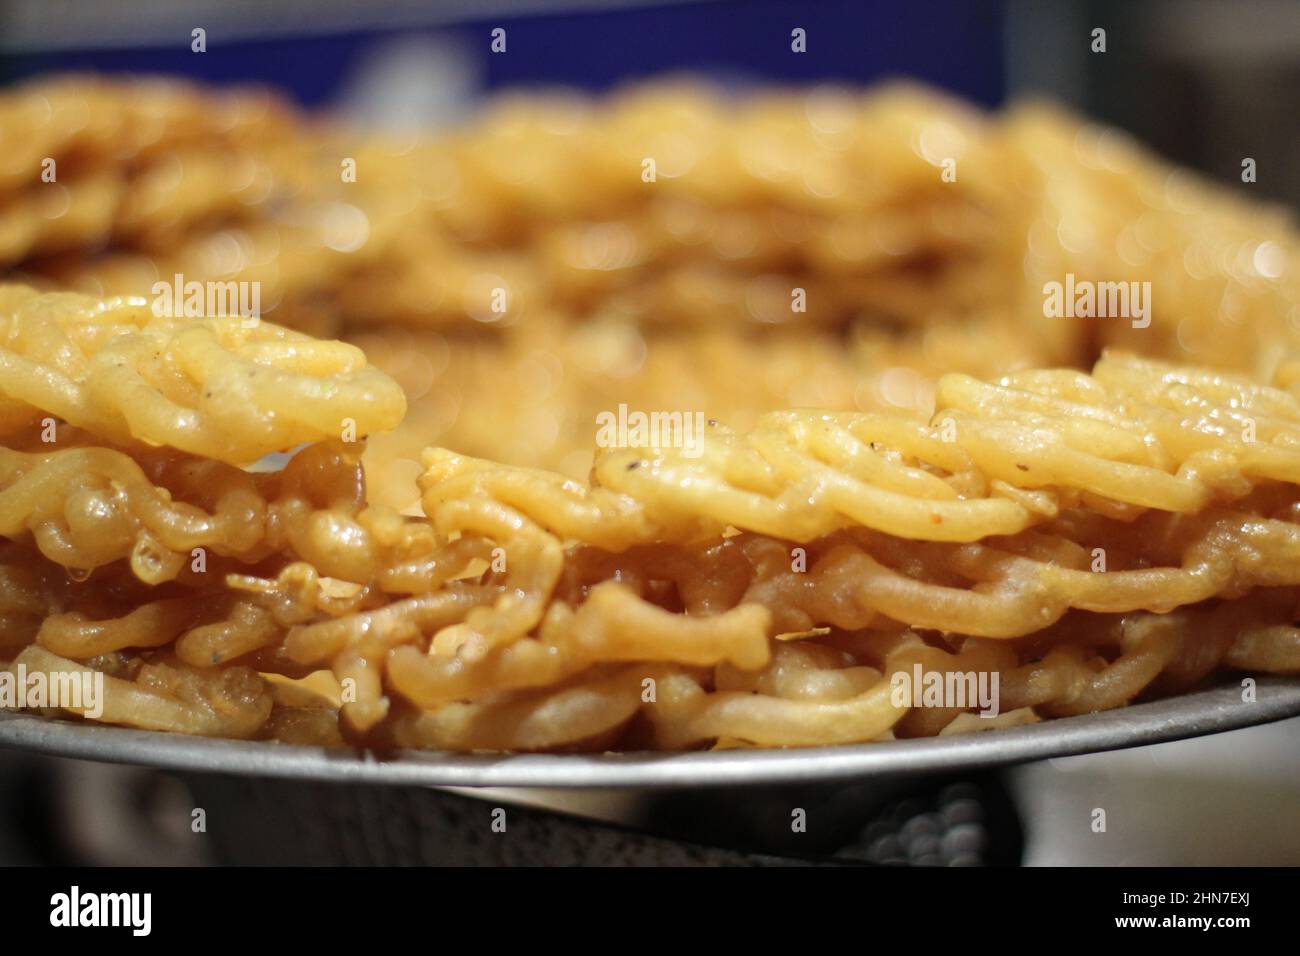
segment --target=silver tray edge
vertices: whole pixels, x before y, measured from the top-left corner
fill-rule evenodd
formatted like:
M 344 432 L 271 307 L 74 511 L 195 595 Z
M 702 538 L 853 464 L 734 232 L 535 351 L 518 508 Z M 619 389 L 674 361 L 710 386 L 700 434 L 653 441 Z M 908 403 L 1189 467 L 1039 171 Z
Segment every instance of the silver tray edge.
M 185 771 L 335 782 L 439 787 L 652 788 L 813 783 L 886 776 L 965 771 L 1152 744 L 1228 731 L 1300 715 L 1300 678 L 1259 678 L 1255 702 L 1242 702 L 1241 686 L 1235 684 L 1084 716 L 1053 719 L 1034 725 L 951 736 L 832 747 L 773 750 L 738 750 L 676 754 L 463 754 L 411 751 L 383 754 L 359 750 L 339 750 L 277 743 L 222 740 L 73 722 L 15 713 L 0 713 L 0 747 L 57 756 Z

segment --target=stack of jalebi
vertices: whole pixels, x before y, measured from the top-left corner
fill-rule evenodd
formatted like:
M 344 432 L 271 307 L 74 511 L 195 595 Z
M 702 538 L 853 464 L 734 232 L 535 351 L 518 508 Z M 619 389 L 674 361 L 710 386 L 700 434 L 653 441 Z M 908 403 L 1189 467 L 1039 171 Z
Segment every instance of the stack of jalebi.
M 91 297 L 0 286 L 0 663 L 34 672 L 102 672 L 111 698 L 101 720 L 144 728 L 310 742 L 498 750 L 813 745 L 972 730 L 1095 710 L 1183 690 L 1220 674 L 1300 671 L 1296 609 L 1300 270 L 1290 221 L 1166 166 L 1120 135 L 1030 104 L 991 117 L 915 87 L 728 98 L 682 83 L 646 87 L 598 101 L 566 96 L 502 101 L 472 126 L 402 143 L 314 121 L 263 93 L 222 94 L 163 82 L 74 79 L 28 86 L 1 98 L 0 261 L 32 287 L 84 289 Z M 998 717 L 897 699 L 897 678 L 918 668 L 946 676 L 998 675 Z M 254 285 L 263 315 L 179 316 L 172 283 Z M 609 438 L 602 420 L 649 417 L 668 432 Z M 1091 311 L 1051 296 L 1078 283 L 1098 289 Z

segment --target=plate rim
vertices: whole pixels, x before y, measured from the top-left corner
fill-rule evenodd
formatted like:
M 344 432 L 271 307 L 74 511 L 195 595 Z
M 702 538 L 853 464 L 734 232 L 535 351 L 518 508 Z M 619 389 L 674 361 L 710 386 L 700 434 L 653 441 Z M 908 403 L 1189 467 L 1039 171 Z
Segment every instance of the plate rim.
M 328 782 L 439 787 L 614 788 L 654 789 L 828 782 L 999 767 L 1038 760 L 1118 750 L 1224 732 L 1300 716 L 1300 677 L 1257 677 L 1255 702 L 1243 702 L 1239 682 L 1081 716 L 1057 718 L 1034 724 L 959 735 L 824 747 L 675 753 L 531 754 L 470 754 L 407 750 L 386 754 L 354 749 L 341 750 L 268 741 L 238 741 L 86 723 L 0 711 L 0 747 L 26 752 L 179 771 Z

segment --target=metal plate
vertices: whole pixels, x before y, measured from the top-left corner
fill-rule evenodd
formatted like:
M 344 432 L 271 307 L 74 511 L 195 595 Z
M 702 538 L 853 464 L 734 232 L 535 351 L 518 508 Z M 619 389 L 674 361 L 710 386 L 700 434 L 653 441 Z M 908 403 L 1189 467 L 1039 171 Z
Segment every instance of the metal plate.
M 779 750 L 739 750 L 677 754 L 516 755 L 453 754 L 409 751 L 383 755 L 355 750 L 332 750 L 275 743 L 218 740 L 61 721 L 18 714 L 0 715 L 0 746 L 61 756 L 180 770 L 342 782 L 467 787 L 662 787 L 805 783 L 985 768 L 1040 759 L 1118 749 L 1221 732 L 1300 715 L 1300 679 L 1261 678 L 1255 702 L 1243 702 L 1241 686 L 1235 684 L 1096 714 L 965 735 L 835 747 Z

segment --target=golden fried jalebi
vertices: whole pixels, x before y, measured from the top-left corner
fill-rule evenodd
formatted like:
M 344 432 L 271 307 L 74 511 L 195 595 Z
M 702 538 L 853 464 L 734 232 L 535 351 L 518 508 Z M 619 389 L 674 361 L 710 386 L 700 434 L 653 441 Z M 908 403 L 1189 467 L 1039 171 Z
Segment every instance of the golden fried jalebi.
M 286 106 L 263 91 L 248 90 L 224 94 L 165 78 L 112 79 L 83 75 L 44 80 L 0 101 L 0 125 L 5 131 L 6 152 L 0 172 L 0 188 L 9 189 L 29 183 L 29 174 L 46 157 L 90 165 L 96 162 L 128 163 L 165 153 L 176 146 L 275 138 L 289 118 Z
M 138 579 L 154 585 L 175 578 L 197 548 L 252 563 L 291 546 L 314 557 L 317 552 L 311 540 L 316 499 L 333 522 L 362 510 L 364 488 L 358 454 L 349 455 L 345 445 L 314 444 L 293 457 L 280 473 L 256 476 L 219 462 L 154 451 L 137 451 L 138 460 L 115 448 L 59 444 L 55 450 L 23 452 L 0 448 L 0 533 L 14 540 L 29 534 L 39 552 L 69 570 L 86 572 L 126 557 Z
M 287 105 L 258 90 L 220 94 L 163 80 L 103 81 L 85 77 L 40 84 L 15 97 L 0 98 L 0 129 L 5 147 L 0 169 L 0 263 L 10 264 L 31 256 L 97 251 L 110 241 L 162 252 L 170 241 L 194 229 L 229 218 L 290 190 L 304 151 L 294 115 Z
M 679 83 L 609 97 L 505 100 L 471 126 L 404 143 L 318 126 L 262 95 L 69 81 L 0 96 L 0 134 L 24 145 L 0 166 L 0 261 L 38 285 L 83 289 L 91 296 L 0 285 L 0 668 L 46 675 L 103 674 L 103 710 L 64 705 L 62 712 L 145 729 L 322 744 L 484 750 L 817 746 L 988 729 L 1095 711 L 1193 688 L 1228 672 L 1300 674 L 1300 243 L 1286 216 L 1249 205 L 1160 162 L 1121 136 L 1031 104 L 989 117 L 914 87 L 759 96 L 735 101 Z M 168 315 L 153 289 L 176 282 L 256 283 L 270 318 Z M 1078 281 L 1110 287 L 1124 314 L 1051 313 L 1049 291 Z M 916 672 L 973 692 L 932 702 L 897 691 Z M 632 412 L 660 416 L 649 433 L 611 433 L 600 422 Z M 57 185 L 39 178 L 45 158 L 58 161 Z
M 327 439 L 356 440 L 372 431 L 395 427 L 404 412 L 405 400 L 399 386 L 369 364 L 359 349 L 341 342 L 325 342 L 246 316 L 195 319 L 159 317 L 143 298 L 100 301 L 69 293 L 41 295 L 22 287 L 0 287 L 0 423 L 33 421 L 47 414 L 113 441 L 163 445 L 229 463 L 246 463 L 304 442 Z

